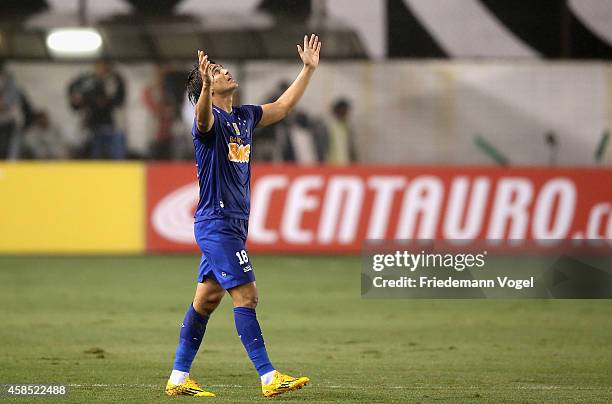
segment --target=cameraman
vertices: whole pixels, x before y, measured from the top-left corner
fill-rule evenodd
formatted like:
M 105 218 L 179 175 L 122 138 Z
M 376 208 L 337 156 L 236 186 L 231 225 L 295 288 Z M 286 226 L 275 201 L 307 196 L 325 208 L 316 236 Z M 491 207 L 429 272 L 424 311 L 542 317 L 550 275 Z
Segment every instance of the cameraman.
M 73 109 L 79 111 L 83 114 L 83 126 L 90 134 L 89 156 L 94 159 L 109 157 L 116 160 L 125 158 L 126 152 L 126 142 L 124 133 L 117 128 L 113 112 L 124 104 L 125 96 L 125 86 L 123 78 L 113 69 L 108 61 L 101 60 L 96 63 L 94 72 L 81 75 L 71 82 L 68 89 L 70 104 Z

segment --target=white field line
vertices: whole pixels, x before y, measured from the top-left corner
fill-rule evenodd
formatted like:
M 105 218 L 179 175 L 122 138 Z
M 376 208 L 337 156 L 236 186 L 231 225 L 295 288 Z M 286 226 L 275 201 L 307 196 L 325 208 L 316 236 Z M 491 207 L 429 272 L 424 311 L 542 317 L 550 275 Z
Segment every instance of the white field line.
M 535 386 L 507 386 L 490 388 L 485 386 L 378 386 L 386 389 L 411 390 L 480 390 L 484 391 L 491 390 L 508 390 L 506 391 L 520 390 L 612 390 L 612 387 L 598 386 L 587 387 L 534 385 Z M 66 386 L 76 388 L 142 388 L 163 389 L 163 384 L 69 384 Z M 337 389 L 360 390 L 368 390 L 371 386 L 364 385 L 360 386 L 354 385 L 317 385 L 314 386 L 319 389 Z M 256 385 L 251 386 L 219 384 L 221 385 L 205 385 L 206 387 L 213 388 L 256 388 Z

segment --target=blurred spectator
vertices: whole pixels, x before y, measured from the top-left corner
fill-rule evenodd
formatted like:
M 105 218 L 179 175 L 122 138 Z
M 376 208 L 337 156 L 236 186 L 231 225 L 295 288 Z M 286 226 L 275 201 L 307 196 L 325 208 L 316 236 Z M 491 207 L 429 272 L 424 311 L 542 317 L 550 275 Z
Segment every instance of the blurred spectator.
M 14 79 L 12 75 L 7 71 L 3 60 L 0 60 L 0 159 L 6 159 L 8 158 L 17 133 L 17 123 L 20 105 L 20 94 Z
M 172 131 L 173 113 L 173 106 L 168 94 L 166 83 L 167 68 L 163 65 L 158 65 L 155 78 L 152 83 L 145 88 L 143 94 L 143 100 L 145 105 L 150 113 L 155 126 L 154 131 L 154 138 L 151 145 L 151 155 L 152 159 L 165 160 L 172 158 L 172 147 L 173 135 Z
M 311 117 L 301 109 L 295 108 L 286 118 L 279 122 L 263 129 L 259 129 L 257 135 L 253 137 L 255 144 L 253 148 L 257 150 L 256 157 L 257 161 L 274 161 L 293 162 L 303 164 L 310 164 L 321 162 L 324 156 L 322 142 L 326 137 L 325 124 Z M 280 96 L 291 84 L 286 81 L 281 81 L 273 92 L 265 99 L 265 103 L 275 102 Z
M 23 158 L 23 151 L 22 149 L 24 141 L 24 134 L 31 126 L 34 120 L 34 111 L 30 102 L 24 91 L 22 89 L 18 89 L 20 100 L 20 118 L 18 123 L 10 153 L 10 158 Z
M 285 152 L 293 156 L 295 162 L 302 164 L 309 164 L 320 163 L 324 161 L 326 144 L 328 135 L 326 125 L 320 120 L 301 111 L 295 114 L 289 126 L 289 140 L 285 145 Z
M 31 105 L 25 93 L 19 88 L 10 72 L 5 69 L 2 59 L 0 62 L 0 159 L 15 159 L 20 157 L 21 152 L 20 148 L 22 141 L 22 133 L 31 125 L 33 118 L 33 113 Z
M 158 65 L 155 80 L 144 89 L 143 96 L 144 103 L 150 113 L 155 126 L 154 137 L 150 147 L 150 157 L 157 160 L 184 160 L 193 158 L 193 148 L 191 144 L 190 126 L 186 126 L 182 121 L 180 101 L 184 92 L 183 77 L 178 83 L 180 96 L 177 97 L 176 82 L 173 78 L 173 74 L 163 65 Z
M 288 122 L 286 129 L 284 141 L 282 144 L 283 161 L 289 161 L 304 164 L 312 164 L 317 161 L 316 150 L 313 140 L 311 121 L 306 113 L 298 111 L 287 118 Z
M 109 62 L 102 60 L 97 62 L 93 73 L 82 74 L 70 83 L 68 90 L 70 104 L 73 109 L 79 111 L 83 114 L 83 126 L 89 133 L 90 138 L 88 146 L 91 158 L 97 159 L 107 157 L 114 159 L 124 159 L 126 154 L 126 141 L 124 133 L 118 129 L 114 114 L 116 110 L 123 106 L 125 98 L 125 86 L 124 81 L 120 74 L 113 70 Z
M 23 146 L 22 155 L 27 158 L 44 159 L 68 158 L 68 148 L 58 127 L 52 124 L 46 111 L 42 110 L 34 113 L 32 123 L 24 134 L 23 139 Z
M 329 132 L 324 120 L 320 119 L 313 119 L 311 123 L 312 133 L 316 156 L 317 162 L 322 163 L 326 161 L 327 148 L 328 146 Z
M 351 126 L 349 116 L 350 118 L 351 104 L 345 99 L 339 99 L 332 105 L 332 115 L 329 127 L 329 140 L 326 160 L 328 164 L 342 166 L 357 162 L 357 153 L 355 144 L 354 133 Z
M 253 136 L 253 148 L 258 152 L 252 155 L 256 161 L 272 162 L 277 161 L 293 161 L 294 159 L 292 155 L 287 156 L 283 151 L 288 135 L 289 121 L 292 114 L 290 116 L 274 125 L 269 126 L 261 129 L 257 129 L 256 135 Z M 278 83 L 276 88 L 271 94 L 267 96 L 263 103 L 270 103 L 276 101 L 281 94 L 287 89 L 290 83 L 284 80 Z
M 176 160 L 194 160 L 194 150 L 193 141 L 191 133 L 191 126 L 185 125 L 179 110 L 175 109 L 173 118 L 172 131 L 174 135 L 173 149 L 173 158 Z

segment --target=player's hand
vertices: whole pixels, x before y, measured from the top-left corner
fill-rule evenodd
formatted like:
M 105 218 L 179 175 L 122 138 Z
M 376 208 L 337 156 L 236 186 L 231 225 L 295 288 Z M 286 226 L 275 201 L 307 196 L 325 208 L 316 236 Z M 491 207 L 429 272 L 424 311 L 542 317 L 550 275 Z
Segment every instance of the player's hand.
M 299 55 L 303 62 L 306 67 L 316 68 L 319 63 L 319 58 L 321 46 L 318 36 L 312 34 L 309 39 L 306 34 L 304 37 L 303 49 L 299 44 L 297 47 Z
M 202 79 L 203 85 L 208 87 L 212 86 L 213 78 L 213 69 L 215 65 L 209 61 L 208 56 L 203 52 L 205 51 L 198 50 L 199 70 Z

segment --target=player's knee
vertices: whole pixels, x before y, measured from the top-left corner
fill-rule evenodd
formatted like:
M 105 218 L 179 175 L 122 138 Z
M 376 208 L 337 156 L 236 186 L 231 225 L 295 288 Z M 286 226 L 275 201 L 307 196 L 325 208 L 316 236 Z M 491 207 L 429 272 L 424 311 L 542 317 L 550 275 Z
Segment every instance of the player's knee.
M 237 307 L 246 307 L 255 309 L 257 305 L 258 301 L 258 297 L 256 293 L 243 293 L 238 296 L 235 296 L 233 300 L 234 300 L 234 306 Z
M 252 294 L 254 295 L 248 295 L 245 297 L 244 306 L 242 307 L 256 308 L 256 307 L 258 303 L 258 298 L 257 294 Z
M 215 307 L 201 300 L 194 300 L 193 305 L 194 308 L 197 313 L 201 315 L 209 316 L 214 311 Z
M 193 305 L 195 310 L 199 313 L 203 315 L 210 315 L 216 309 L 220 302 L 224 294 L 210 294 L 205 296 L 199 296 L 194 299 Z

